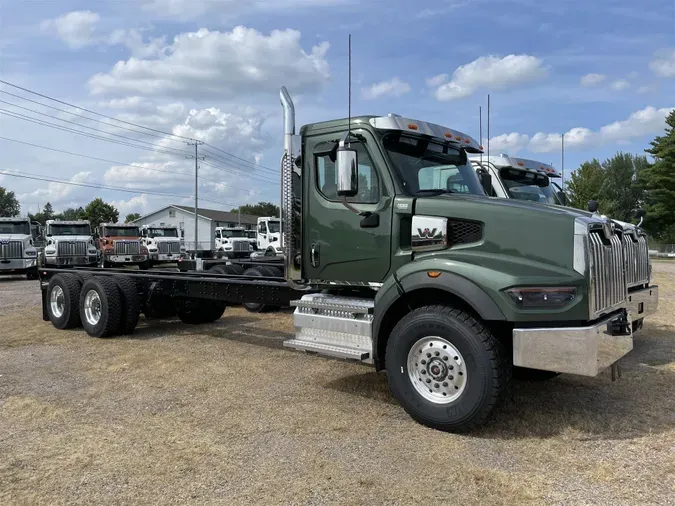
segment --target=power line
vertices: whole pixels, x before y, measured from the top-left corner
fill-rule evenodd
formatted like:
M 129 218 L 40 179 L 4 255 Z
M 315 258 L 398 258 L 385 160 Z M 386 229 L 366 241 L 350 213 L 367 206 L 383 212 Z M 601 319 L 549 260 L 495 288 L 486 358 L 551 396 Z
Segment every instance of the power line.
M 258 182 L 268 184 L 278 184 L 278 181 L 275 181 L 267 179 L 259 178 L 255 176 L 248 174 L 236 172 L 233 175 L 232 171 L 215 164 L 208 161 L 203 161 L 202 164 L 213 168 L 223 172 L 231 176 L 234 175 L 248 179 Z
M 204 143 L 204 145 L 223 153 L 231 157 L 251 165 L 251 166 L 260 168 L 276 174 L 280 172 L 270 168 L 234 155 L 208 143 Z

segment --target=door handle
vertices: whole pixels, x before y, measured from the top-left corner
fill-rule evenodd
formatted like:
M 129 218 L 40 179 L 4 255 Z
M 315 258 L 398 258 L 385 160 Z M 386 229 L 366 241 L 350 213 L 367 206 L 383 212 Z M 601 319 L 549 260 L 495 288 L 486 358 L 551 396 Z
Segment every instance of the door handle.
M 318 267 L 319 265 L 319 245 L 316 243 L 311 244 L 310 259 L 312 267 Z

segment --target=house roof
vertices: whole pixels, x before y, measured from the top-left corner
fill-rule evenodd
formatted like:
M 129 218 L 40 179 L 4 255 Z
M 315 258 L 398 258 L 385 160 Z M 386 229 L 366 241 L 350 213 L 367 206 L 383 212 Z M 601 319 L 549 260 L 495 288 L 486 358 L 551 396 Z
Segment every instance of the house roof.
M 221 222 L 238 223 L 240 219 L 242 224 L 253 225 L 257 224 L 257 216 L 245 214 L 241 214 L 216 210 L 202 208 L 198 208 L 198 215 L 206 219 L 217 222 Z M 138 222 L 152 215 L 169 208 L 175 208 L 194 215 L 194 207 L 177 205 L 169 205 L 164 207 L 143 216 L 133 222 L 134 223 Z

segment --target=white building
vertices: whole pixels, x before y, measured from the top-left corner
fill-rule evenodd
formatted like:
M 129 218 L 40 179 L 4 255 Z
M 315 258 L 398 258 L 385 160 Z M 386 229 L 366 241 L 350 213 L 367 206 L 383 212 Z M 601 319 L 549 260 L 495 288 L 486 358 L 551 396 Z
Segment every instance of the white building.
M 198 208 L 198 250 L 211 250 L 213 245 L 216 227 L 232 227 L 241 226 L 248 230 L 256 228 L 257 216 Z M 195 221 L 193 208 L 186 206 L 170 205 L 141 217 L 133 222 L 135 225 L 175 226 L 179 229 L 181 237 L 184 242 L 185 248 L 189 251 L 194 250 Z

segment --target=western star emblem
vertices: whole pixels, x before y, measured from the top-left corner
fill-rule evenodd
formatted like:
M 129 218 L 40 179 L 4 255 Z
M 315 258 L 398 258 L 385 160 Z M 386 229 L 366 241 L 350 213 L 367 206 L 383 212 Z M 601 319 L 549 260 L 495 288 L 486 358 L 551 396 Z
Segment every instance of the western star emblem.
M 424 238 L 433 238 L 436 234 L 437 229 L 435 228 L 432 229 L 426 228 L 423 230 L 419 228 L 418 229 L 418 233 L 419 237 Z

